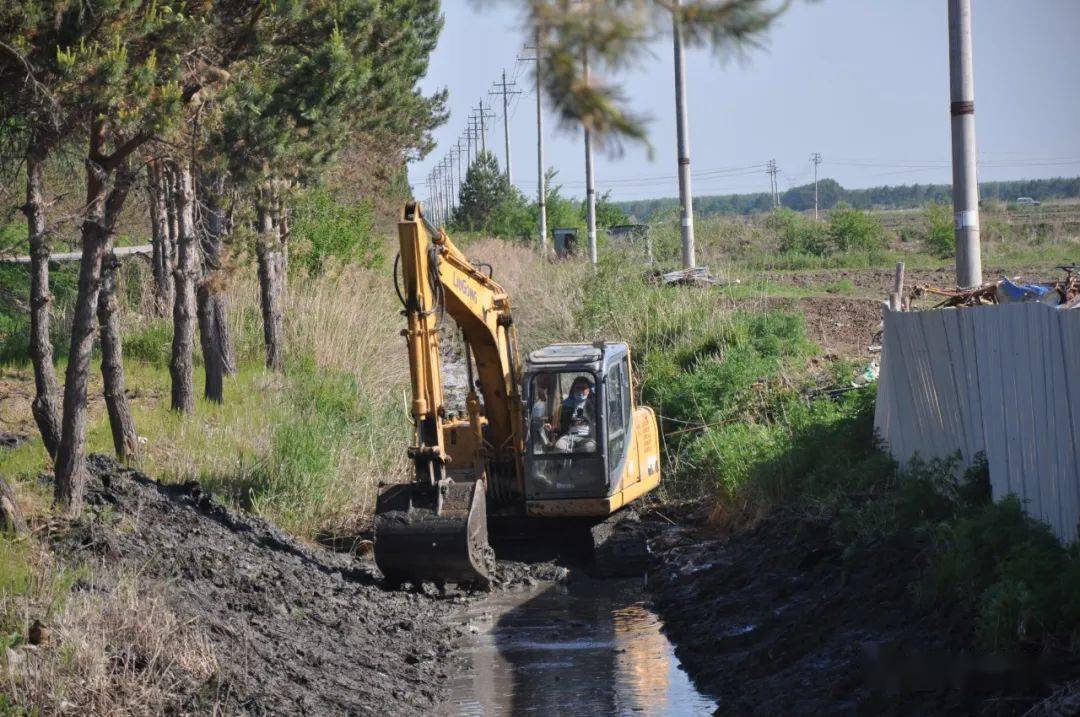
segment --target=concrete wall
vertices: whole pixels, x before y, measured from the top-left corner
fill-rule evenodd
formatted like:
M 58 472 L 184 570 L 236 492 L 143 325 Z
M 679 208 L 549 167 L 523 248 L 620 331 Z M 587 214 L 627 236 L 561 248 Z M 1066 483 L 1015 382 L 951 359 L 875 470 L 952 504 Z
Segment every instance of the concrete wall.
M 1065 543 L 1076 539 L 1080 512 L 1080 310 L 1062 311 L 1042 304 L 1028 303 L 917 312 L 894 312 L 886 308 L 883 352 L 874 425 L 892 455 L 903 466 L 916 454 L 924 458 L 949 456 L 959 450 L 966 468 L 980 451 L 986 453 L 995 500 L 1013 492 L 1022 500 L 1030 514 L 1046 522 Z

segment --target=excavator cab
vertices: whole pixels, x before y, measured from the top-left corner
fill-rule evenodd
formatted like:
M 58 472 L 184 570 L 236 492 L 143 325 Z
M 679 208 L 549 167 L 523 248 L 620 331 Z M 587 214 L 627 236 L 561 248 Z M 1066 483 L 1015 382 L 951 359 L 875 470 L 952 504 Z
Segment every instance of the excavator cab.
M 523 395 L 528 423 L 524 460 L 526 511 L 529 515 L 605 517 L 659 482 L 655 421 L 650 408 L 634 407 L 631 382 L 630 353 L 625 342 L 600 342 L 592 344 L 555 344 L 531 353 L 527 358 L 523 378 Z

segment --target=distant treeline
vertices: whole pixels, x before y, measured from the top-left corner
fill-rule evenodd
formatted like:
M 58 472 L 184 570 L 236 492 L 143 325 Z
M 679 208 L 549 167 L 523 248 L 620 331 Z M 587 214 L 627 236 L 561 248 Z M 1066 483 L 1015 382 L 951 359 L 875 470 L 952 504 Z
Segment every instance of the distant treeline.
M 860 209 L 898 209 L 918 207 L 931 202 L 951 202 L 951 184 L 920 184 L 876 187 L 864 189 L 845 189 L 833 179 L 824 179 L 819 182 L 819 206 L 826 210 L 842 202 Z M 1022 196 L 1042 200 L 1080 197 L 1080 177 L 987 182 L 980 184 L 980 196 L 983 200 L 991 199 L 1010 201 Z M 772 199 L 766 191 L 760 193 L 694 197 L 695 212 L 700 215 L 729 214 L 750 214 L 772 210 Z M 616 206 L 640 221 L 646 221 L 655 216 L 678 206 L 678 200 L 674 198 L 654 199 L 617 202 Z M 799 211 L 814 209 L 814 185 L 811 183 L 790 189 L 779 197 L 783 206 Z

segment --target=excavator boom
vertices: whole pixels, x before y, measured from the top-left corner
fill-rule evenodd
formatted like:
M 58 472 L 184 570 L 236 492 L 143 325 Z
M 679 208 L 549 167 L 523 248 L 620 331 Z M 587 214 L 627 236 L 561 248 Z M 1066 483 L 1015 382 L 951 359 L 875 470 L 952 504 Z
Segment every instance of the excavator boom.
M 436 231 L 424 220 L 418 203 L 408 204 L 399 222 L 400 283 L 395 266 L 395 280 L 408 324 L 405 330 L 411 380 L 414 439 L 408 453 L 414 465 L 413 482 L 392 486 L 380 494 L 376 507 L 375 557 L 380 570 L 393 581 L 426 581 L 487 584 L 492 555 L 487 538 L 487 503 L 508 504 L 522 501 L 523 427 L 516 342 L 507 297 L 502 288 L 460 252 L 443 232 Z M 439 343 L 447 314 L 464 336 L 470 387 L 466 401 L 467 419 L 448 418 L 445 400 Z M 477 381 L 471 380 L 474 362 Z

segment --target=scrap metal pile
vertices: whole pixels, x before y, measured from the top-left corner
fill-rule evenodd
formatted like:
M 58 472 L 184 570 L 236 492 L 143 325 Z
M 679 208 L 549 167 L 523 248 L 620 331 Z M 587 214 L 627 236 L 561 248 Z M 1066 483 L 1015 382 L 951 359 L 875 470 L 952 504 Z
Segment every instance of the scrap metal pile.
M 957 290 L 944 289 L 928 285 L 917 285 L 913 291 L 912 298 L 921 298 L 928 295 L 945 297 L 932 308 L 963 307 L 996 304 L 1035 301 L 1064 309 L 1080 308 L 1080 265 L 1072 264 L 1057 267 L 1067 273 L 1062 281 L 1043 283 L 1021 283 L 1005 278 L 973 289 Z

